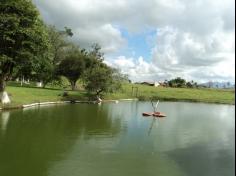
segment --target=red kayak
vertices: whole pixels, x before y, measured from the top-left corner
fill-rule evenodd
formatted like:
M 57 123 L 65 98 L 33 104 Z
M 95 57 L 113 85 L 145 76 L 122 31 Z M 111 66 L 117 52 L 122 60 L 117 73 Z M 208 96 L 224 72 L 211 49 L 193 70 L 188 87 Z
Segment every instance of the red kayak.
M 145 112 L 141 114 L 144 116 L 148 116 L 161 117 L 166 117 L 166 115 L 160 112 L 148 113 L 150 112 Z
M 160 112 L 156 112 L 152 114 L 154 115 L 152 116 L 157 117 L 166 117 L 166 115 Z
M 143 112 L 145 113 L 142 113 L 143 116 L 153 116 L 153 113 Z

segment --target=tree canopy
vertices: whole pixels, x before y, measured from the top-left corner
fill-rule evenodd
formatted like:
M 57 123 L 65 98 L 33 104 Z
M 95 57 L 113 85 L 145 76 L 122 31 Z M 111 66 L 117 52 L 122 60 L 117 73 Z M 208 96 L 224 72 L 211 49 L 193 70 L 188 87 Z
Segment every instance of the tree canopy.
M 35 7 L 30 0 L 1 0 L 0 7 L 0 92 L 4 91 L 5 87 L 5 81 L 10 79 L 15 69 L 21 70 L 25 65 L 30 65 L 30 69 L 34 69 L 37 65 L 50 46 L 48 38 L 48 34 L 44 25 L 39 16 L 38 10 Z
M 188 82 L 184 79 L 180 77 L 177 77 L 177 78 L 169 80 L 168 82 L 166 79 L 165 84 L 171 87 L 176 87 L 181 88 L 186 87 L 190 88 L 194 88 L 198 87 L 198 84 L 196 82 L 192 81 Z
M 97 93 L 95 94 L 97 95 L 101 94 L 100 93 L 109 91 L 110 86 L 112 83 L 112 70 L 104 64 L 100 64 L 92 68 L 90 68 L 86 71 L 85 75 L 86 87 L 85 87 L 88 91 Z
M 73 35 L 72 30 L 67 27 L 65 27 L 65 30 L 59 30 L 54 26 L 49 26 L 48 25 L 47 30 L 49 36 L 49 40 L 51 45 L 52 58 L 53 62 L 54 65 L 58 65 L 63 58 L 65 51 L 64 53 L 64 49 L 70 45 L 70 43 L 66 41 L 67 36 L 68 37 L 72 37 Z
M 79 78 L 83 75 L 85 68 L 85 55 L 79 48 L 75 48 L 73 47 L 72 49 L 68 50 L 68 54 L 60 63 L 57 69 L 57 74 L 64 76 L 68 79 L 71 84 L 72 91 L 76 89 L 76 83 Z

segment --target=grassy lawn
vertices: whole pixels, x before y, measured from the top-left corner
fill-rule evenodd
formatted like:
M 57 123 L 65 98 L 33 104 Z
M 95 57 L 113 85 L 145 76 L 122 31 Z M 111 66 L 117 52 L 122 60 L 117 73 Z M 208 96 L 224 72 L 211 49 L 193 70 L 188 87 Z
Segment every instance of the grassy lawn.
M 212 89 L 200 89 L 178 88 L 171 88 L 157 87 L 159 88 L 149 86 L 141 85 L 137 85 L 125 84 L 124 86 L 123 84 L 123 89 L 121 92 L 106 96 L 109 97 L 113 97 L 118 99 L 120 98 L 129 97 L 133 97 L 132 94 L 132 86 L 137 87 L 138 87 L 137 99 L 142 100 L 148 100 L 152 99 L 156 100 L 175 101 L 181 101 L 200 102 L 215 103 L 230 104 L 234 104 L 235 98 L 235 91 L 231 89 L 232 90 Z M 133 93 L 136 94 L 135 90 Z
M 135 91 L 132 96 L 132 86 L 138 87 L 137 98 L 140 100 L 150 100 L 150 99 L 166 101 L 181 101 L 200 102 L 215 103 L 230 104 L 234 104 L 235 98 L 235 90 L 199 89 L 175 88 L 167 88 L 159 87 L 157 88 L 148 86 L 140 85 L 128 84 L 124 84 L 121 91 L 111 94 L 104 94 L 103 99 L 109 100 L 113 99 L 117 99 L 136 98 Z M 48 88 L 44 89 L 42 88 L 11 86 L 13 85 L 7 87 L 7 90 L 13 103 L 7 106 L 13 107 L 20 106 L 20 105 L 33 103 L 40 102 L 54 101 L 69 100 L 88 100 L 86 92 L 82 91 L 68 91 L 70 97 L 64 98 L 62 97 L 63 89 L 56 89 Z M 2 106 L 0 103 L 0 107 Z
M 82 99 L 85 97 L 85 93 L 83 92 L 77 92 L 68 91 L 69 95 L 68 99 L 61 96 L 63 92 L 62 90 L 58 89 L 49 89 L 24 87 L 13 87 L 9 86 L 11 87 L 7 87 L 7 91 L 9 94 L 12 102 L 9 106 L 15 107 L 13 106 L 19 106 L 25 104 L 35 103 L 39 102 L 58 101 L 72 99 Z M 0 103 L 0 107 L 2 106 Z

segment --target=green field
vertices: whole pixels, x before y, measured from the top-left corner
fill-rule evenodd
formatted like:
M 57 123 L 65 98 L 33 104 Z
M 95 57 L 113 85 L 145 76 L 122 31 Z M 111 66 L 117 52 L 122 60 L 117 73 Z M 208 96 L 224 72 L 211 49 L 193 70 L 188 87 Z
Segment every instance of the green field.
M 141 85 L 131 84 L 124 84 L 119 92 L 111 94 L 104 94 L 103 99 L 107 100 L 111 100 L 131 98 L 137 98 L 142 101 L 147 101 L 152 99 L 156 100 L 167 101 L 176 101 L 199 102 L 213 103 L 230 104 L 234 104 L 235 98 L 235 90 L 206 89 L 199 89 L 179 88 L 175 88 L 153 87 Z M 66 98 L 62 98 L 63 89 L 56 89 L 48 88 L 44 89 L 42 88 L 28 87 L 12 86 L 8 86 L 7 90 L 10 95 L 10 99 L 13 100 L 11 104 L 5 107 L 15 107 L 20 106 L 24 104 L 28 104 L 32 103 L 52 101 L 71 100 L 89 100 L 89 99 L 85 91 L 79 90 L 81 91 L 68 91 L 69 96 Z M 138 87 L 138 91 L 134 90 L 132 95 L 132 87 Z M 0 107 L 2 107 L 1 103 Z
M 155 100 L 176 101 L 183 101 L 198 102 L 215 103 L 230 104 L 234 104 L 235 98 L 235 91 L 231 89 L 216 89 L 198 88 L 200 89 L 194 88 L 195 89 L 187 88 L 169 88 L 159 87 L 159 88 L 147 86 L 139 85 L 134 85 L 139 88 L 138 89 L 138 98 L 141 100 L 147 100 L 151 99 L 151 98 Z M 126 90 L 131 90 L 130 85 L 126 85 L 124 86 Z

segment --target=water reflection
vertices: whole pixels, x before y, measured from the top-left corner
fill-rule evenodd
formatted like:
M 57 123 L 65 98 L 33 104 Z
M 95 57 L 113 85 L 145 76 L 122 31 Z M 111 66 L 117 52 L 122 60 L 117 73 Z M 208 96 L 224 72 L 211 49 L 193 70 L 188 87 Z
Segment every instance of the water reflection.
M 153 117 L 153 119 L 151 123 L 150 127 L 148 131 L 148 135 L 149 137 L 154 126 L 157 122 L 156 123 L 157 119 L 158 118 Z
M 232 151 L 225 149 L 215 150 L 217 151 L 213 152 L 208 148 L 204 145 L 197 145 L 182 149 L 177 149 L 170 152 L 167 154 L 170 156 L 180 165 L 180 167 L 184 169 L 188 176 L 230 176 L 234 175 L 235 169 L 234 171 L 235 162 L 234 158 L 232 156 Z
M 107 111 L 96 106 L 80 105 L 82 106 L 61 106 L 52 108 L 46 107 L 41 109 L 37 108 L 24 111 L 16 111 L 11 113 L 4 139 L 0 139 L 0 175 L 9 176 L 16 175 L 21 176 L 41 176 L 48 175 L 48 171 L 54 161 L 62 160 L 76 143 L 80 140 L 88 140 L 93 134 L 97 134 L 97 139 L 101 136 L 108 136 L 112 138 L 118 134 L 121 128 L 119 119 L 113 120 L 107 115 Z
M 193 176 L 197 175 L 210 176 L 214 176 L 218 173 L 222 175 L 227 176 L 234 172 L 234 117 L 235 111 L 234 106 L 212 105 L 185 103 L 159 103 L 159 110 L 166 113 L 168 117 L 160 119 L 149 117 L 143 117 L 141 112 L 152 111 L 151 103 L 139 102 L 121 102 L 118 104 L 112 103 L 99 105 L 88 105 L 84 104 L 76 105 L 62 105 L 50 107 L 34 108 L 22 111 L 11 111 L 10 114 L 1 115 L 0 126 L 2 130 L 0 130 L 0 175 L 7 176 L 62 176 L 66 175 L 75 176 L 101 176 L 105 175 L 114 176 L 127 176 L 132 175 L 141 176 L 145 175 L 152 176 Z
M 4 132 L 7 128 L 7 126 L 9 119 L 10 113 L 8 112 L 2 112 L 1 115 L 1 128 L 3 132 L 4 134 Z

